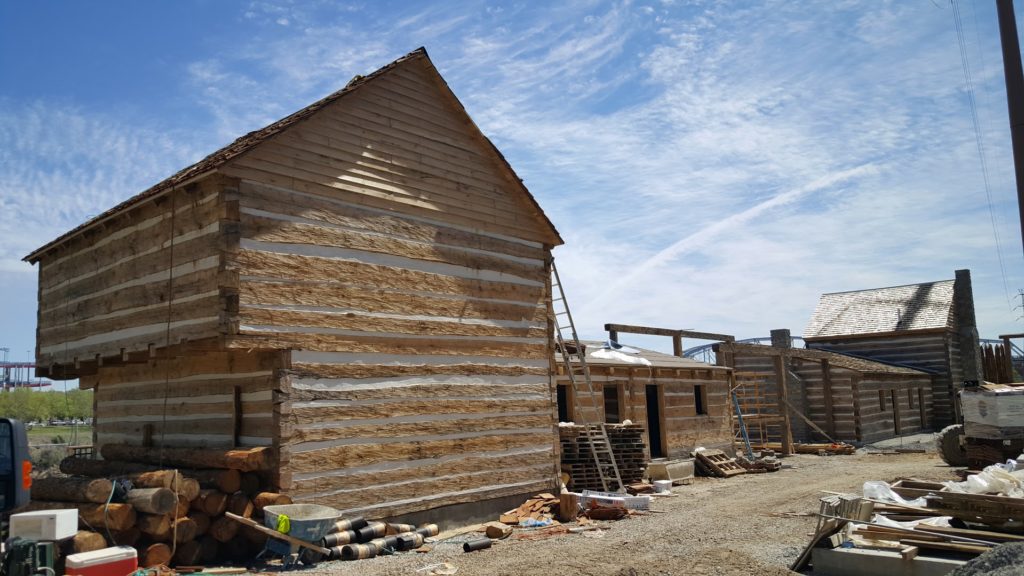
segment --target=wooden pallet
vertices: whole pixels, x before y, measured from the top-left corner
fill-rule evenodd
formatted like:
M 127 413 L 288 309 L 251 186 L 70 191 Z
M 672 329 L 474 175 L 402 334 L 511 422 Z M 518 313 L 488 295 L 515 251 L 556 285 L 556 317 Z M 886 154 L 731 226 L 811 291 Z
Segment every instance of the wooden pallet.
M 694 453 L 698 463 L 707 470 L 716 476 L 723 477 L 729 477 L 746 473 L 746 470 L 736 462 L 734 458 L 730 458 L 720 450 L 712 449 L 706 449 Z
M 602 491 L 601 474 L 596 468 L 588 439 L 588 434 L 593 434 L 593 430 L 585 426 L 563 426 L 559 428 L 562 470 L 570 476 L 572 488 L 576 490 L 588 489 Z M 642 478 L 647 462 L 645 455 L 643 437 L 645 430 L 642 425 L 608 425 L 605 429 L 622 481 L 626 484 L 638 481 Z

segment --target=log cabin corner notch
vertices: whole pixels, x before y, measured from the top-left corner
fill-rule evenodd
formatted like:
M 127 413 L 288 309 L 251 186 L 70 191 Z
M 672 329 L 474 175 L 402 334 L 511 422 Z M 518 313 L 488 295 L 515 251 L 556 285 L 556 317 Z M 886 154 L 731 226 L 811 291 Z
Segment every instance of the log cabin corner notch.
M 274 446 L 279 459 L 274 482 L 289 494 L 371 517 L 390 517 L 446 506 L 469 505 L 552 489 L 557 467 L 550 364 L 554 349 L 548 315 L 550 250 L 563 242 L 551 222 L 499 152 L 472 121 L 421 48 L 282 120 L 249 134 L 29 254 L 24 260 L 39 264 L 39 302 L 36 355 L 41 375 L 59 379 L 75 378 L 96 391 L 95 443 L 163 442 L 168 446 Z

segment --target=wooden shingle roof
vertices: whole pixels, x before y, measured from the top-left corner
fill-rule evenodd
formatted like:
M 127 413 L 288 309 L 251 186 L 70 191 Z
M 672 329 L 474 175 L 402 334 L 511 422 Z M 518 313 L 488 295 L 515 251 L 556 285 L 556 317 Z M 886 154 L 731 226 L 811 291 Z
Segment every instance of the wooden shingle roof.
M 343 88 L 269 125 L 240 137 L 233 142 L 149 188 L 78 226 L 25 256 L 23 260 L 32 263 L 38 262 L 41 256 L 87 230 L 95 227 L 147 200 L 153 199 L 177 187 L 186 185 L 213 172 L 231 160 L 250 150 L 261 143 L 312 116 L 324 108 L 396 68 L 412 61 L 422 61 L 432 69 L 461 112 L 466 112 L 431 62 L 425 48 L 422 47 L 367 75 L 355 77 Z M 480 136 L 500 167 L 508 172 L 509 178 L 523 194 L 552 245 L 559 245 L 563 243 L 556 229 L 504 157 L 488 138 L 482 134 L 467 114 L 471 126 Z
M 934 282 L 857 291 L 823 294 L 804 332 L 804 340 L 828 337 L 943 329 L 953 326 L 954 279 Z

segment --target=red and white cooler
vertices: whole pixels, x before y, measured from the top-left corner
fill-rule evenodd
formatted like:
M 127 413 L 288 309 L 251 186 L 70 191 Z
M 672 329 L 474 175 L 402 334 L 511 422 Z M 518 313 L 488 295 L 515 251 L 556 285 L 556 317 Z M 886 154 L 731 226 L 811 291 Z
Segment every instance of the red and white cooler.
M 128 546 L 118 546 L 99 550 L 68 555 L 65 560 L 65 576 L 127 576 L 138 570 L 137 552 L 135 548 Z

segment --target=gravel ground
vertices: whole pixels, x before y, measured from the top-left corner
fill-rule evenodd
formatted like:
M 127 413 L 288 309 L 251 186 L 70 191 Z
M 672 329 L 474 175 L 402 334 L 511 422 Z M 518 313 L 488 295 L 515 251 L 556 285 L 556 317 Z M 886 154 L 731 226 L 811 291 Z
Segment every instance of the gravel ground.
M 458 567 L 458 575 L 561 575 L 574 574 L 592 576 L 705 575 L 792 574 L 787 568 L 807 543 L 816 523 L 814 516 L 823 490 L 859 493 L 864 480 L 895 480 L 902 477 L 941 480 L 954 479 L 953 471 L 933 454 L 871 454 L 863 450 L 853 456 L 829 456 L 799 455 L 783 459 L 784 469 L 776 473 L 740 476 L 729 479 L 697 478 L 693 485 L 674 487 L 675 496 L 654 499 L 651 513 L 611 523 L 601 535 L 561 534 L 548 537 L 537 531 L 516 530 L 510 539 L 496 542 L 491 549 L 465 554 L 461 549 L 467 535 L 436 544 L 434 550 L 428 554 L 408 553 L 353 562 L 327 562 L 293 571 L 303 575 L 427 575 L 419 568 L 446 562 Z
M 998 547 L 980 556 L 971 560 L 962 566 L 949 573 L 949 576 L 1019 576 L 1024 568 L 1024 543 L 1009 543 Z

